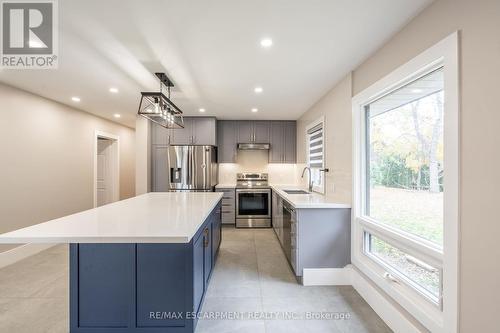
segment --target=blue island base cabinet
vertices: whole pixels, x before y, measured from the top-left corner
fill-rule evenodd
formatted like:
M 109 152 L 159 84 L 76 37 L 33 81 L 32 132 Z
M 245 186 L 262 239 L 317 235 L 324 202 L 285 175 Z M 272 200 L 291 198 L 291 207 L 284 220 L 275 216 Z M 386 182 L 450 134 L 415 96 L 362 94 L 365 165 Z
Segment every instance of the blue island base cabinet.
M 148 332 L 177 332 L 194 332 L 198 316 L 216 259 L 221 240 L 220 202 L 196 233 L 189 244 L 160 244 L 138 243 L 116 244 L 70 244 L 70 329 L 71 333 Z

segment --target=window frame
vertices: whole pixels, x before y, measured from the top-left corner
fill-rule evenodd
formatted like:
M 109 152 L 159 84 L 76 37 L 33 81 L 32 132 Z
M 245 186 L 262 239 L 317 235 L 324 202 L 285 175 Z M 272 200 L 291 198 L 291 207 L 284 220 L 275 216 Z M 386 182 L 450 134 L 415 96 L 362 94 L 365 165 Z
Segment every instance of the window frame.
M 310 166 L 310 157 L 309 155 L 310 151 L 310 147 L 309 136 L 308 131 L 313 128 L 321 124 L 322 128 L 323 156 L 322 166 L 320 170 L 325 168 L 326 155 L 326 151 L 325 132 L 326 128 L 325 117 L 321 115 L 321 117 L 312 122 L 307 125 L 305 129 L 306 143 L 306 163 L 309 168 Z M 321 178 L 321 183 L 319 186 L 313 185 L 312 191 L 321 194 L 325 194 L 325 181 L 326 183 L 325 174 L 323 171 L 319 171 Z M 313 169 L 319 169 L 317 168 L 311 168 L 311 173 Z
M 456 332 L 458 327 L 458 262 L 459 214 L 459 90 L 458 32 L 455 32 L 358 94 L 352 98 L 353 122 L 353 194 L 351 248 L 352 262 L 377 285 L 428 329 L 434 332 Z M 366 136 L 366 106 L 378 99 L 441 67 L 444 67 L 444 158 L 446 167 L 444 181 L 444 206 L 443 247 L 410 234 L 375 221 L 364 215 L 367 179 L 366 152 L 367 147 Z M 396 276 L 396 281 L 386 278 L 385 273 L 395 274 L 394 271 L 371 258 L 366 252 L 366 236 L 367 232 L 441 270 L 442 306 L 438 306 L 419 292 L 400 276 Z

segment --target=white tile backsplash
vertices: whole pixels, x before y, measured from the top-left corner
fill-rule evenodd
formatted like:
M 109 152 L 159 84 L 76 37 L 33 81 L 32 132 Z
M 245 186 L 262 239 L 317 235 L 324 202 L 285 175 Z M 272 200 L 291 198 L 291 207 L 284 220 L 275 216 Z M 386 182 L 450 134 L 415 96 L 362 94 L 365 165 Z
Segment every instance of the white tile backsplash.
M 298 177 L 296 164 L 269 164 L 268 159 L 268 151 L 266 150 L 261 151 L 241 150 L 237 154 L 237 159 L 236 163 L 223 163 L 219 164 L 219 183 L 223 184 L 234 183 L 236 182 L 236 174 L 242 172 L 267 172 L 269 175 L 269 182 L 275 184 L 295 184 Z

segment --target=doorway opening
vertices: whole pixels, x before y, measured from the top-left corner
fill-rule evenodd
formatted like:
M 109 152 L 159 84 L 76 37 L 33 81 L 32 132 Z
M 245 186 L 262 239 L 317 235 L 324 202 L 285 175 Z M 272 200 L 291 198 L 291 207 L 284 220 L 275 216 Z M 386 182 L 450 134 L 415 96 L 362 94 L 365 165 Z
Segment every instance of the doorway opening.
M 102 132 L 96 131 L 94 139 L 94 207 L 102 206 L 119 200 L 119 137 L 114 135 Z

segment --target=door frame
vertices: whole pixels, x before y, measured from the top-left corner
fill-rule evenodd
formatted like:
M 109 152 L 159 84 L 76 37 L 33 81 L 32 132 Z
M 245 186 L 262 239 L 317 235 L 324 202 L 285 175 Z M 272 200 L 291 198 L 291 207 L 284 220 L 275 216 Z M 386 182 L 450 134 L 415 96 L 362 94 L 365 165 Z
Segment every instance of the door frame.
M 112 141 L 111 148 L 110 160 L 110 164 L 113 176 L 112 177 L 112 184 L 111 188 L 112 192 L 112 201 L 114 202 L 119 200 L 120 186 L 120 170 L 119 145 L 120 143 L 119 136 L 99 130 L 95 130 L 93 140 L 94 149 L 93 152 L 93 165 L 94 163 L 93 172 L 93 208 L 97 207 L 97 163 L 98 141 L 99 138 L 103 139 L 107 139 Z

